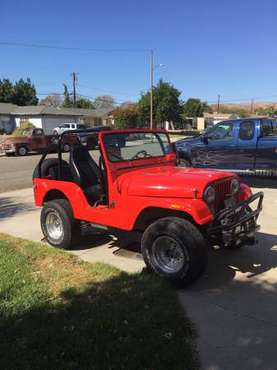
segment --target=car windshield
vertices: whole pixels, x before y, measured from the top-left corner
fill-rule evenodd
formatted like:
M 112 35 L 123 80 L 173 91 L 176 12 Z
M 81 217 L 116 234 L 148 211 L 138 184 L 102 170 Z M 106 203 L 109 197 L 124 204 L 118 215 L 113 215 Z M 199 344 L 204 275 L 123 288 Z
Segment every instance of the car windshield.
M 32 134 L 32 130 L 28 129 L 25 129 L 24 131 L 23 129 L 22 136 L 30 136 Z
M 145 132 L 134 132 L 130 133 L 119 133 L 105 134 L 103 139 L 105 148 L 108 158 L 112 162 L 116 162 L 134 160 L 138 160 L 148 158 L 159 157 L 168 154 L 172 151 L 169 140 L 167 135 L 163 133 Z
M 216 140 L 225 139 L 232 136 L 233 125 L 232 122 L 220 122 L 214 126 L 207 129 L 204 135 L 207 137 L 212 140 Z
M 85 129 L 86 127 L 86 126 L 81 124 L 77 124 L 77 129 Z

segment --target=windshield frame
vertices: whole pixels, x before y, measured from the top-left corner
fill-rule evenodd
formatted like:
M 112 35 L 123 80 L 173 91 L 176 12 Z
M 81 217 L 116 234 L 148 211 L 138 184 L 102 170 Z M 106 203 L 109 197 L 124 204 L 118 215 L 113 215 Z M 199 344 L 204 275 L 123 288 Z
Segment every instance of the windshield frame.
M 147 161 L 149 164 L 149 161 L 163 158 L 174 153 L 174 150 L 168 134 L 165 130 L 147 130 L 135 129 L 133 130 L 121 130 L 105 131 L 100 133 L 102 141 L 104 151 L 107 159 L 110 163 L 115 164 L 142 161 Z M 164 154 L 158 155 L 154 155 L 138 158 L 133 158 L 118 160 L 111 160 L 109 156 L 105 142 L 105 137 L 112 135 L 125 135 L 136 134 L 153 134 L 158 140 L 160 147 Z M 166 153 L 163 145 L 164 141 L 162 141 L 159 135 L 164 135 L 167 139 L 169 147 L 169 151 Z M 143 145 L 141 149 L 143 151 Z

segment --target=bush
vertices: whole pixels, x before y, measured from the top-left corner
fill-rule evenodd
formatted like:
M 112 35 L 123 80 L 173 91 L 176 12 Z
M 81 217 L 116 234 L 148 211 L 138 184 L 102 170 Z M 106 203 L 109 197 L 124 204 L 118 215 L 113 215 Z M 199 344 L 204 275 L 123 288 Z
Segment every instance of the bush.
M 130 106 L 126 108 L 118 108 L 115 110 L 113 112 L 115 126 L 117 129 L 121 129 L 136 128 L 141 127 L 139 120 L 137 109 L 135 106 Z
M 17 128 L 13 131 L 12 135 L 15 136 L 21 136 L 23 135 L 23 131 L 30 128 L 35 128 L 35 127 L 31 122 L 27 121 L 24 122 L 20 124 L 22 125 L 19 127 L 15 127 Z

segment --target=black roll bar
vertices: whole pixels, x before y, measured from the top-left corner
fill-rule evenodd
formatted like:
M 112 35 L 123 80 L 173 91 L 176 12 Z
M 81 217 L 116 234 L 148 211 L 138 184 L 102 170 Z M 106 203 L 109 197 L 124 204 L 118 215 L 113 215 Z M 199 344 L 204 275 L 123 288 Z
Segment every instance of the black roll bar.
M 46 148 L 38 164 L 38 175 L 40 179 L 41 177 L 41 168 L 42 164 L 46 157 L 49 153 L 57 150 L 58 154 L 58 162 L 59 160 L 58 169 L 58 177 L 61 181 L 62 175 L 62 141 L 64 136 L 69 135 L 76 134 L 76 136 L 80 144 L 81 144 L 81 142 L 79 134 L 83 133 L 85 134 L 94 133 L 98 135 L 101 130 L 93 128 L 89 129 L 79 129 L 68 131 L 63 132 L 62 134 L 58 135 L 55 138 L 54 136 L 52 141 L 57 140 L 55 143 L 53 142 Z

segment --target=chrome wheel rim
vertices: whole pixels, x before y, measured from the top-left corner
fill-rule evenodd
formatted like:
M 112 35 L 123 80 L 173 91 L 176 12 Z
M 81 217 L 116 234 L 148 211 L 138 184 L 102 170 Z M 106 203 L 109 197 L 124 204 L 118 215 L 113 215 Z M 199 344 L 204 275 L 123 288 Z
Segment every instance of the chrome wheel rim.
M 165 273 L 173 274 L 178 273 L 182 269 L 188 267 L 189 256 L 185 250 L 177 240 L 169 236 L 159 236 L 154 242 L 152 247 L 153 259 L 157 267 Z
M 70 150 L 70 146 L 67 144 L 65 144 L 63 148 L 65 152 L 71 151 Z
M 57 212 L 53 211 L 50 211 L 47 215 L 45 224 L 47 233 L 49 237 L 53 240 L 60 240 L 63 236 L 64 234 L 62 221 L 60 217 Z
M 26 155 L 27 151 L 26 148 L 22 147 L 20 148 L 19 149 L 19 154 L 23 156 Z

